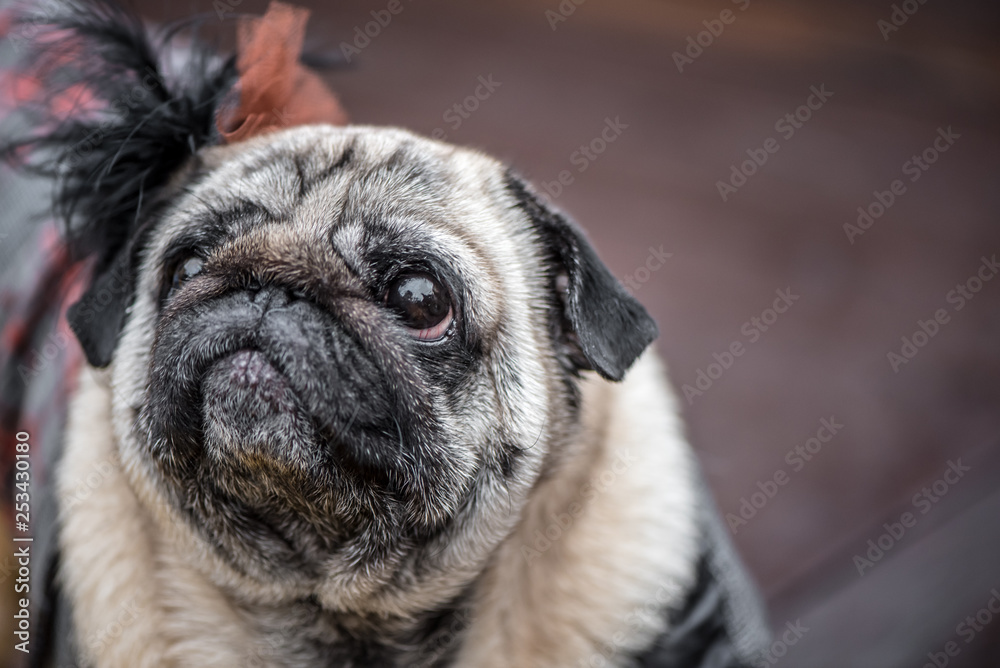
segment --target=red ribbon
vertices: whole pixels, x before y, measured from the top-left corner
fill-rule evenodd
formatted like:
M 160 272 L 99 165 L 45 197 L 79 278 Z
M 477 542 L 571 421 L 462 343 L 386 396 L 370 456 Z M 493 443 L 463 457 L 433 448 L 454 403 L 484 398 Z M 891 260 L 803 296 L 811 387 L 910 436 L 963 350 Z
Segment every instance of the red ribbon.
M 216 123 L 224 143 L 235 143 L 260 134 L 286 127 L 315 123 L 346 125 L 348 118 L 336 97 L 316 74 L 310 71 L 299 62 L 309 10 L 272 1 L 263 17 L 241 19 L 238 26 L 237 68 L 240 75 L 234 89 L 239 104 L 222 105 L 217 116 Z

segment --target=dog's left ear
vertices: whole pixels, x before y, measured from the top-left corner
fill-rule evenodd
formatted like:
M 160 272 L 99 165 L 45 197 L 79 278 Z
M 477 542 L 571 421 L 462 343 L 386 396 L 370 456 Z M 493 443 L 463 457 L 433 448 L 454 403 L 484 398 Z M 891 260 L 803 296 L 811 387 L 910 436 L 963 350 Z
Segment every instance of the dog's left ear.
M 506 184 L 520 207 L 529 217 L 543 241 L 552 253 L 559 271 L 565 272 L 567 282 L 563 296 L 564 316 L 583 358 L 576 364 L 580 368 L 593 369 L 606 379 L 620 381 L 628 369 L 642 352 L 658 335 L 658 328 L 646 310 L 610 272 L 600 259 L 579 228 L 565 217 L 543 204 L 522 179 L 508 171 Z

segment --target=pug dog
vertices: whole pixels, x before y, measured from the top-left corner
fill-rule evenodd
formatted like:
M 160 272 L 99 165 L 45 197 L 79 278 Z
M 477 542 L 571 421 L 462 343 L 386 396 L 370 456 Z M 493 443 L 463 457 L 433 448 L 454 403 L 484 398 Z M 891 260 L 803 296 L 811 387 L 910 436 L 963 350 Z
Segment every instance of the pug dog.
M 47 23 L 64 36 L 59 82 L 84 83 L 110 106 L 139 82 L 149 95 L 122 105 L 112 116 L 84 116 L 42 129 L 24 143 L 42 149 L 59 183 L 57 206 L 67 215 L 69 243 L 92 257 L 92 278 L 68 316 L 88 361 L 77 377 L 57 478 L 59 564 L 47 607 L 58 609 L 45 648 L 51 664 L 102 668 L 147 666 L 404 667 L 750 666 L 758 663 L 768 639 L 760 604 L 719 523 L 687 442 L 662 364 L 650 347 L 658 329 L 646 311 L 604 265 L 579 228 L 494 157 L 399 130 L 324 121 L 336 105 L 299 58 L 304 13 L 281 4 L 245 27 L 236 59 L 200 54 L 197 43 L 185 46 L 186 67 L 152 43 L 139 22 L 107 2 L 78 5 Z M 86 62 L 64 56 L 74 40 L 89 48 Z M 95 471 L 101 479 L 83 495 L 73 493 Z M 276 99 L 285 113 L 269 114 Z

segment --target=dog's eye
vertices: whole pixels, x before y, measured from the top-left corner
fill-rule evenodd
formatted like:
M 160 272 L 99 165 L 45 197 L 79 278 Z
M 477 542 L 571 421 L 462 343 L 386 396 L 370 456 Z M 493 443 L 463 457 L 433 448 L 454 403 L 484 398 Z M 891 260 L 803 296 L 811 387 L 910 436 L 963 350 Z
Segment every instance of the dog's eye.
M 204 263 L 202 259 L 197 257 L 192 256 L 178 263 L 175 268 L 171 280 L 171 290 L 177 289 L 187 280 L 201 273 Z
M 422 273 L 411 273 L 399 277 L 390 285 L 386 297 L 386 304 L 398 314 L 405 325 L 413 331 L 414 336 L 421 340 L 437 340 L 445 335 L 452 320 L 451 302 L 448 291 L 430 275 Z

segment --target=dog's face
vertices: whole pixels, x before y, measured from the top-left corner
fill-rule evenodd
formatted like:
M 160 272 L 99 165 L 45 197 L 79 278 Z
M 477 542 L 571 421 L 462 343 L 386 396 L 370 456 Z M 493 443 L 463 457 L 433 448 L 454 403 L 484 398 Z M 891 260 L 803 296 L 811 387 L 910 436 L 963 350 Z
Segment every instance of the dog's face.
M 308 126 L 259 137 L 241 145 L 207 150 L 183 177 L 168 202 L 74 310 L 72 322 L 92 363 L 110 362 L 118 446 L 137 496 L 207 554 L 204 567 L 216 582 L 264 600 L 313 596 L 332 608 L 384 612 L 437 603 L 461 592 L 511 529 L 552 453 L 574 433 L 578 371 L 591 369 L 617 380 L 656 333 L 647 313 L 614 280 L 573 226 L 541 205 L 501 164 L 482 155 L 388 129 Z M 111 291 L 109 275 L 129 288 Z

